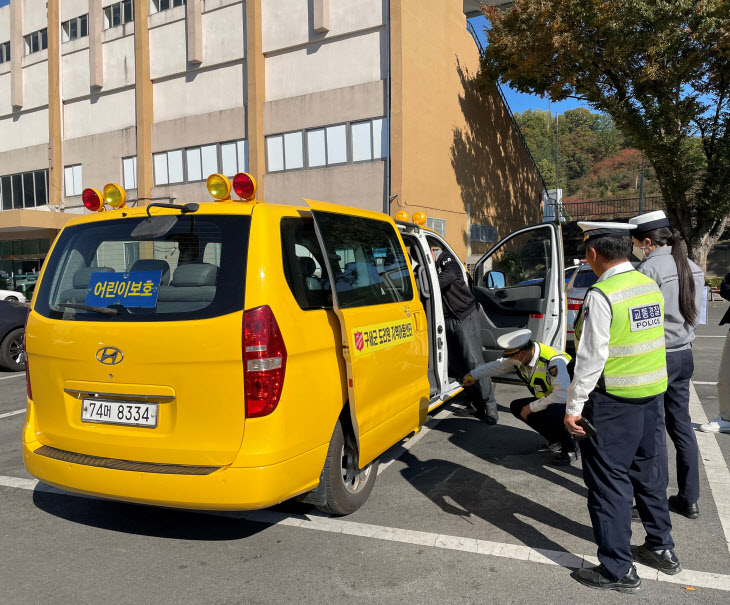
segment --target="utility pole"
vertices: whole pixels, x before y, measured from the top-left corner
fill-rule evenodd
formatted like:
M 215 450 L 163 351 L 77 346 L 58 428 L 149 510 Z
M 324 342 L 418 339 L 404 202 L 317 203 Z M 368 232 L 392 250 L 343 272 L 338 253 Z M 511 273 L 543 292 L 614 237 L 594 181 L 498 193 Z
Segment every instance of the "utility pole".
M 639 214 L 643 214 L 644 196 L 644 155 L 642 152 L 641 163 L 640 185 L 639 194 Z
M 554 211 L 554 217 L 556 221 L 561 222 L 558 213 L 559 208 L 558 206 L 559 184 L 559 127 L 558 129 L 559 121 L 559 115 L 560 114 L 556 113 L 556 148 L 555 163 L 556 181 L 555 188 Z

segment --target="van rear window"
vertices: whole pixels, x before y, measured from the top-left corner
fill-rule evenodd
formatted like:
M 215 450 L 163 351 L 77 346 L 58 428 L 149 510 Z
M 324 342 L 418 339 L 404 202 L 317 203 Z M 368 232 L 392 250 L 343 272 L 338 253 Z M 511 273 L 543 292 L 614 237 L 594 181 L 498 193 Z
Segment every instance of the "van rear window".
M 163 235 L 151 235 L 142 239 L 133 231 L 145 218 L 124 218 L 69 227 L 62 232 L 49 258 L 36 298 L 34 310 L 45 317 L 62 320 L 104 321 L 166 321 L 210 318 L 242 310 L 244 305 L 245 279 L 250 224 L 251 218 L 247 216 L 188 215 L 178 217 L 177 223 Z

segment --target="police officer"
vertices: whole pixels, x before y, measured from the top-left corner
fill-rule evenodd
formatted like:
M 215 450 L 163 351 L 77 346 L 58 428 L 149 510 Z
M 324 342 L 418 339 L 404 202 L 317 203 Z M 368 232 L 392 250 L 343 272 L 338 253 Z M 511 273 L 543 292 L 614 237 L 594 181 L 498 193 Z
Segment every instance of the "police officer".
M 463 384 L 467 386 L 482 378 L 504 376 L 515 373 L 530 390 L 532 397 L 517 399 L 510 404 L 512 414 L 547 439 L 548 445 L 545 451 L 556 451 L 549 446 L 558 444 L 558 451 L 552 463 L 562 466 L 568 465 L 579 457 L 576 443 L 564 427 L 565 406 L 570 378 L 568 367 L 571 357 L 567 354 L 541 343 L 533 342 L 530 330 L 521 329 L 497 338 L 497 345 L 504 350 L 504 357 L 477 367 L 464 377 Z
M 633 246 L 628 232 L 635 226 L 620 223 L 578 222 L 584 233 L 585 258 L 599 278 L 588 292 L 576 323 L 577 354 L 573 381 L 568 390 L 565 424 L 571 434 L 580 439 L 584 480 L 588 489 L 588 508 L 598 548 L 599 566 L 574 571 L 574 578 L 592 588 L 634 593 L 642 584 L 633 562 L 638 561 L 671 575 L 682 570 L 674 551 L 665 485 L 657 473 L 657 425 L 667 378 L 662 294 L 654 281 L 635 270 L 627 260 Z M 635 547 L 630 546 L 632 506 L 634 498 L 647 534 L 644 545 Z
M 456 262 L 450 251 L 445 250 L 436 258 L 436 266 L 444 309 L 450 370 L 451 376 L 462 376 L 483 363 L 481 338 L 476 301 L 463 276 L 460 264 Z M 491 382 L 488 378 L 483 378 L 466 390 L 475 409 L 474 416 L 492 425 L 498 423 L 498 412 Z
M 657 434 L 661 457 L 660 468 L 668 484 L 668 463 L 665 427 L 676 449 L 678 494 L 669 497 L 669 508 L 693 520 L 698 517 L 699 482 L 698 447 L 689 412 L 689 384 L 694 372 L 692 348 L 695 327 L 698 323 L 704 283 L 704 272 L 690 260 L 680 242 L 675 242 L 669 221 L 663 211 L 655 211 L 632 218 L 629 223 L 637 226 L 632 232 L 635 256 L 643 261 L 636 269 L 657 282 L 664 299 L 664 326 L 667 361 L 668 384 Z

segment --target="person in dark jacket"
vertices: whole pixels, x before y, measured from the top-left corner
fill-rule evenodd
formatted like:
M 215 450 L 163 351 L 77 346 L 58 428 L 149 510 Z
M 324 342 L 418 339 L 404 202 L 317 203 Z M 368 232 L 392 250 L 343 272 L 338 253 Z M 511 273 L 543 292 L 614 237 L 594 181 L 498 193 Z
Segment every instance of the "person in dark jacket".
M 478 366 L 484 363 L 478 313 L 475 299 L 464 278 L 460 265 L 449 250 L 444 250 L 435 261 L 439 277 L 439 283 L 444 307 L 450 375 L 459 377 L 467 375 Z M 473 385 L 465 389 L 471 400 L 473 411 L 467 408 L 467 413 L 472 413 L 478 418 L 492 425 L 496 424 L 498 420 L 497 404 L 494 395 L 490 378 L 482 378 Z
M 719 414 L 716 419 L 699 427 L 703 432 L 726 433 L 730 433 L 730 331 L 725 340 L 719 368 L 717 385 L 719 409 Z M 730 273 L 722 280 L 720 288 L 720 295 L 726 300 L 730 301 Z M 724 325 L 730 323 L 730 309 L 724 315 L 719 325 Z

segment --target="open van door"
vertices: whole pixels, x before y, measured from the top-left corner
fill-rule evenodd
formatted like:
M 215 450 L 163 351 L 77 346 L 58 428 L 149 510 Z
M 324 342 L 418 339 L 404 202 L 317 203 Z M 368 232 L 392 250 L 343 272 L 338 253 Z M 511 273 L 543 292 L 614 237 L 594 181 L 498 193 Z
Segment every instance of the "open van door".
M 497 340 L 500 336 L 521 328 L 531 329 L 533 340 L 544 343 L 558 350 L 564 350 L 566 342 L 566 304 L 564 288 L 564 266 L 562 236 L 560 223 L 543 223 L 518 230 L 505 237 L 477 262 L 474 272 L 474 294 L 480 305 L 481 331 L 484 357 L 489 361 L 502 356 L 504 352 L 497 347 Z
M 392 219 L 384 214 L 347 208 L 338 205 L 306 200 L 311 207 L 318 238 L 324 254 L 327 276 L 323 276 L 323 284 L 332 290 L 333 306 L 341 325 L 343 353 L 346 362 L 351 420 L 359 448 L 359 465 L 361 469 L 409 433 L 418 429 L 425 420 L 429 403 L 428 360 L 428 336 L 426 319 L 402 240 Z

